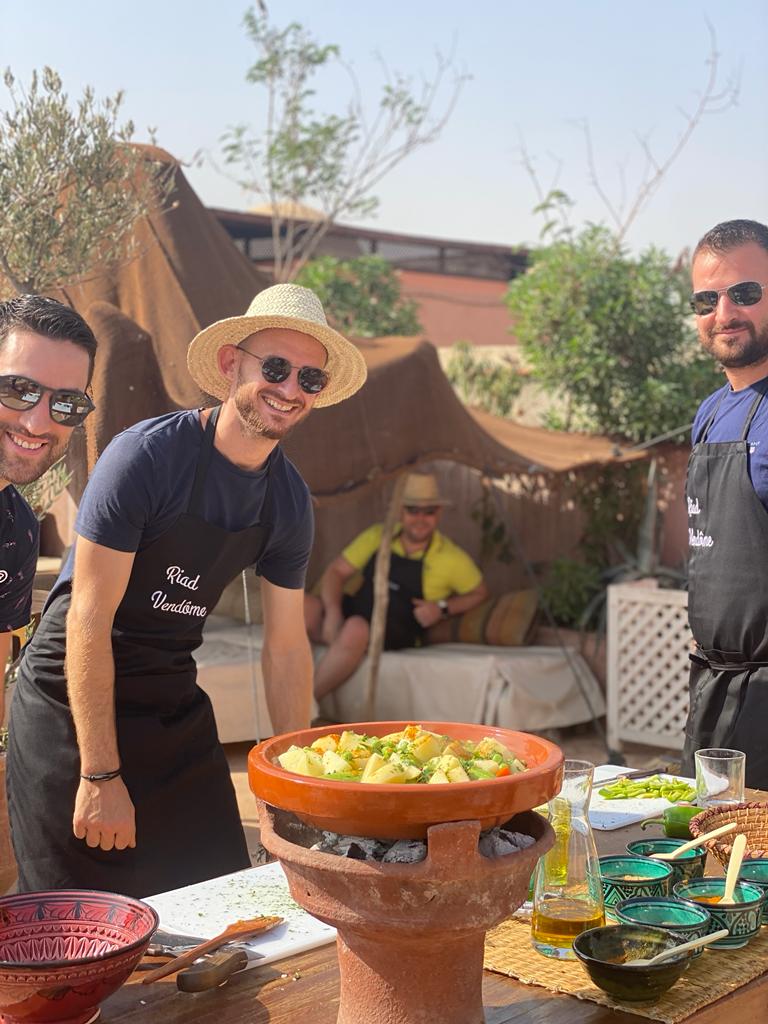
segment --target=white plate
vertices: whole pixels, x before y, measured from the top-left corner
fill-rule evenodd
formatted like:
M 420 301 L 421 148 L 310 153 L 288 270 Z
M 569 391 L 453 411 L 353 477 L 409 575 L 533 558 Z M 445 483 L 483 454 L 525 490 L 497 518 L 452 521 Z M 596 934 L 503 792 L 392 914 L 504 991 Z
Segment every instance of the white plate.
M 598 792 L 602 781 L 620 775 L 631 775 L 638 770 L 614 765 L 602 765 L 595 768 L 592 798 L 590 802 L 589 821 L 594 830 L 611 830 L 642 821 L 648 818 L 658 817 L 673 804 L 664 798 L 652 799 L 637 798 L 622 800 L 608 800 L 600 796 Z M 664 773 L 659 773 L 662 778 L 672 781 L 684 781 L 695 788 L 694 780 Z

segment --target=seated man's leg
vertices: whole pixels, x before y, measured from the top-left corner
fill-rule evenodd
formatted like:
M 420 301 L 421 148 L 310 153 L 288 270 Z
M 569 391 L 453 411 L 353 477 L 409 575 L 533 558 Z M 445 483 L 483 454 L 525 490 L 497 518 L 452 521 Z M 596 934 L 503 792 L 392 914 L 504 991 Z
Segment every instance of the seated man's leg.
M 310 640 L 316 643 L 322 642 L 323 606 L 321 599 L 314 595 L 305 593 L 304 598 L 304 614 L 306 630 Z
M 345 620 L 339 634 L 317 666 L 314 678 L 314 693 L 318 700 L 339 686 L 351 676 L 365 655 L 369 637 L 369 623 L 361 616 L 354 615 Z

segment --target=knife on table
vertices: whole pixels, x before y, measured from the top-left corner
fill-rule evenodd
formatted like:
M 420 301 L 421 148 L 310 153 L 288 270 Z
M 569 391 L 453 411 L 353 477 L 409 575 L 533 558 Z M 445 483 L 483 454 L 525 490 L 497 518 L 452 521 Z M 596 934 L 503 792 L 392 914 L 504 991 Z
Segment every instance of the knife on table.
M 141 984 L 150 984 L 191 965 L 206 953 L 210 953 L 235 941 L 239 942 L 271 929 L 282 923 L 283 919 L 277 916 L 264 916 L 237 922 L 212 939 L 204 941 L 201 945 L 192 947 L 165 964 L 146 973 L 141 980 Z

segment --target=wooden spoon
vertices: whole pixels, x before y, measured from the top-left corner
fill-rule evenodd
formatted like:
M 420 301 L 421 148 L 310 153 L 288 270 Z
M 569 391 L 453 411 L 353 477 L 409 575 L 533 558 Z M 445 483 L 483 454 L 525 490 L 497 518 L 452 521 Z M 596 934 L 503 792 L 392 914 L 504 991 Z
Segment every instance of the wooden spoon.
M 651 854 L 650 859 L 665 860 L 663 861 L 673 860 L 682 854 L 701 845 L 708 840 L 728 833 L 736 829 L 737 825 L 735 822 L 721 826 L 706 833 L 682 845 L 675 850 L 668 853 L 664 852 Z
M 253 935 L 272 929 L 282 922 L 283 918 L 275 916 L 264 916 L 257 918 L 239 921 L 227 927 L 223 932 L 211 939 L 196 946 L 158 968 L 143 975 L 141 984 L 149 984 L 174 973 L 190 965 L 196 960 L 205 954 L 233 941 L 242 940 Z
M 696 949 L 729 936 L 729 929 L 722 929 L 717 931 L 689 941 L 662 951 L 651 958 L 641 958 L 624 961 L 624 965 L 631 966 L 646 966 L 656 964 L 681 952 Z
M 740 834 L 735 837 L 731 854 L 729 860 L 726 875 L 725 887 L 720 902 L 725 903 L 731 903 L 741 867 L 746 847 L 747 838 L 745 834 Z

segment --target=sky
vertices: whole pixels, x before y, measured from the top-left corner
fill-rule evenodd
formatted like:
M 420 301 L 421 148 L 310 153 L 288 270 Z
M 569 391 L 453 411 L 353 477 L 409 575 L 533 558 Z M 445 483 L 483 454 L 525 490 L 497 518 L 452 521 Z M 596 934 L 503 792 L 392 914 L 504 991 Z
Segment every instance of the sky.
M 644 4 L 604 0 L 473 0 L 388 0 L 387 4 L 358 0 L 267 0 L 271 21 L 280 26 L 297 20 L 322 43 L 336 43 L 357 77 L 366 104 L 373 110 L 382 84 L 381 62 L 418 82 L 434 73 L 436 52 L 453 54 L 455 67 L 470 76 L 439 140 L 411 155 L 375 189 L 380 202 L 376 217 L 358 223 L 388 231 L 515 245 L 537 243 L 543 220 L 532 212 L 538 196 L 521 160 L 521 140 L 536 166 L 541 188 L 559 187 L 574 200 L 572 224 L 606 220 L 607 212 L 590 181 L 582 124 L 589 124 L 600 181 L 613 204 L 636 195 L 646 166 L 640 138 L 662 164 L 672 150 L 707 80 L 711 22 L 716 34 L 721 84 L 738 80 L 738 105 L 705 117 L 626 237 L 635 252 L 653 244 L 676 256 L 718 221 L 742 216 L 768 222 L 768 0 L 645 0 Z M 244 76 L 257 55 L 241 24 L 248 0 L 184 3 L 179 0 L 137 0 L 121 5 L 86 0 L 0 0 L 0 68 L 9 67 L 21 81 L 46 64 L 58 70 L 72 98 L 91 84 L 99 97 L 125 91 L 124 113 L 135 122 L 139 140 L 154 128 L 159 143 L 186 163 L 202 152 L 203 164 L 185 168 L 193 186 L 206 204 L 242 210 L 264 200 L 244 192 L 221 169 L 220 137 L 230 124 L 250 123 L 257 133 L 264 122 L 264 96 Z M 343 111 L 349 96 L 349 79 L 333 69 L 316 81 L 318 110 Z M 0 83 L 0 111 L 7 109 L 8 95 Z

